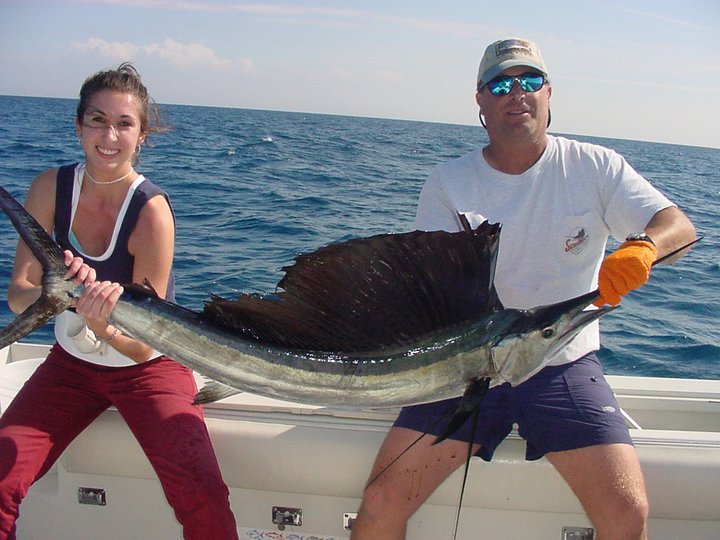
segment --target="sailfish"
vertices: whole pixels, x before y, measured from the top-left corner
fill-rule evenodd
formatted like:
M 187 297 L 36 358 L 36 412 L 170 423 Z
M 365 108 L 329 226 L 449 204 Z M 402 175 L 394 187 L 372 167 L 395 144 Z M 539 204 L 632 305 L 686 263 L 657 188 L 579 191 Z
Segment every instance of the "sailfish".
M 494 279 L 501 225 L 486 222 L 473 229 L 467 226 L 461 232 L 423 232 L 389 233 L 332 244 L 299 256 L 285 270 L 275 292 L 266 295 L 244 294 L 229 300 L 213 294 L 199 312 L 159 298 L 149 284 L 127 284 L 108 321 L 129 336 L 144 343 L 211 380 L 196 398 L 202 403 L 240 391 L 309 404 L 346 407 L 399 407 L 467 395 L 462 408 L 472 410 L 486 388 L 505 383 L 518 385 L 543 368 L 554 353 L 567 344 L 583 327 L 609 312 L 612 307 L 590 308 L 600 294 L 595 291 L 554 304 L 524 310 L 503 307 L 495 288 Z M 6 190 L 0 187 L 0 205 L 43 268 L 42 293 L 38 300 L 0 332 L 0 348 L 9 345 L 70 307 L 82 290 L 66 279 L 63 251 L 29 213 Z M 456 424 L 469 414 L 460 410 Z

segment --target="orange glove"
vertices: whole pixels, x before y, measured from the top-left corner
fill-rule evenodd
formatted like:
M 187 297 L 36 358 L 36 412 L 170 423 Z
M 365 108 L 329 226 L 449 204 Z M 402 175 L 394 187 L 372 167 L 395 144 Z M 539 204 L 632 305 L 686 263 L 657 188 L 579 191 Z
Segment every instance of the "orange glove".
M 617 250 L 605 258 L 600 268 L 598 282 L 600 298 L 593 303 L 599 307 L 605 304 L 618 305 L 622 296 L 646 283 L 649 278 L 651 268 L 657 256 L 657 248 L 649 241 L 625 241 Z

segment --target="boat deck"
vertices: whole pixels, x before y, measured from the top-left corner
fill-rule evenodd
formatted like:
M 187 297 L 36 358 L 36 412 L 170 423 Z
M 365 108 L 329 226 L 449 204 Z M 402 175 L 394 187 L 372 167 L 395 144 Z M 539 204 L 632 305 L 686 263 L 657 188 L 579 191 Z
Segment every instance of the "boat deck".
M 340 540 L 349 537 L 349 526 L 376 452 L 397 411 L 333 409 L 279 401 L 245 393 L 205 406 L 207 422 L 230 495 L 242 539 Z M 609 376 L 626 416 L 644 469 L 651 506 L 650 532 L 653 540 L 720 538 L 720 392 L 720 381 Z M 146 538 L 156 540 L 180 538 L 180 532 L 149 463 L 116 410 L 108 410 L 73 442 L 49 474 L 33 486 L 21 509 L 20 538 L 86 539 L 103 530 L 102 538 Z M 524 461 L 524 442 L 514 432 L 499 448 L 492 463 L 472 458 L 457 539 L 589 539 L 588 521 L 573 494 L 546 460 Z M 413 540 L 451 539 L 462 480 L 462 470 L 451 476 L 412 518 L 407 537 Z M 44 355 L 48 347 L 15 344 L 10 351 L 0 351 L 0 408 L 3 400 Z M 105 505 L 79 503 L 79 488 L 92 488 L 84 502 L 94 502 L 95 493 L 104 493 Z M 293 509 L 300 509 L 302 525 L 278 525 L 275 521 L 298 519 Z

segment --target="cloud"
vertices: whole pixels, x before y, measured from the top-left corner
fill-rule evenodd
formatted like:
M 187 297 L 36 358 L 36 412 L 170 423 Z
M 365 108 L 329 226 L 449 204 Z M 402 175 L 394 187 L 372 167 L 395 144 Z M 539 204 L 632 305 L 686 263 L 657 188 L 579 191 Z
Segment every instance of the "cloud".
M 375 70 L 374 74 L 377 79 L 393 84 L 400 83 L 404 82 L 404 78 L 401 74 L 394 70 L 387 68 Z
M 85 0 L 95 5 L 99 3 L 157 10 L 223 14 L 237 14 L 255 17 L 269 18 L 289 24 L 339 27 L 375 24 L 411 28 L 425 32 L 443 33 L 464 36 L 473 36 L 480 32 L 493 29 L 478 22 L 390 15 L 380 11 L 355 9 L 351 8 L 318 6 L 301 2 L 293 4 L 286 2 L 248 2 L 226 1 L 214 2 L 186 0 Z
M 224 60 L 217 57 L 213 50 L 206 46 L 198 43 L 183 44 L 171 39 L 165 39 L 161 44 L 155 43 L 142 47 L 142 51 L 150 57 L 158 57 L 177 65 L 209 64 L 221 69 L 228 69 L 232 67 L 233 62 L 229 60 Z
M 82 42 L 75 42 L 71 44 L 71 48 L 82 53 L 97 53 L 104 57 L 122 60 L 134 60 L 141 56 L 160 59 L 178 66 L 208 65 L 220 70 L 227 71 L 238 70 L 243 73 L 248 74 L 255 72 L 255 68 L 251 59 L 243 58 L 238 60 L 222 59 L 208 46 L 198 43 L 184 44 L 168 38 L 160 43 L 152 43 L 145 45 L 140 45 L 127 42 L 112 42 L 99 38 L 90 38 Z
M 83 42 L 77 42 L 71 43 L 71 48 L 82 53 L 98 52 L 101 56 L 120 59 L 131 59 L 137 56 L 139 50 L 138 46 L 131 43 L 109 42 L 99 38 L 91 38 Z
M 690 95 L 691 93 L 706 94 L 718 94 L 718 90 L 716 86 L 712 85 L 704 85 L 686 84 L 681 81 L 662 79 L 622 79 L 603 77 L 564 76 L 559 78 L 569 81 L 574 81 L 582 83 L 591 83 L 593 86 L 604 85 L 611 88 L 622 89 L 629 89 L 632 87 L 638 87 L 645 90 L 654 91 L 673 92 Z
M 330 69 L 330 73 L 333 78 L 345 80 L 350 80 L 354 79 L 354 74 L 349 68 L 336 66 Z
M 694 30 L 713 31 L 713 27 L 704 25 L 693 22 L 687 20 L 670 17 L 654 13 L 639 10 L 625 7 L 617 7 L 618 10 L 643 17 L 661 21 L 676 26 L 688 28 Z

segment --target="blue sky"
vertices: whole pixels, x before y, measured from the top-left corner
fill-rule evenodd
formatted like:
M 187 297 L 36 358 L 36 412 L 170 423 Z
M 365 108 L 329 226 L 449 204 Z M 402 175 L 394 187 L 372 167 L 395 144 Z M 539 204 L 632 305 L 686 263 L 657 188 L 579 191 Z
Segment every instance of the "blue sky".
M 279 2 L 138 0 L 0 0 L 0 94 L 74 97 L 87 74 L 132 60 L 158 102 L 322 113 L 431 121 L 458 124 L 478 124 L 474 90 L 478 62 L 487 44 L 503 36 L 523 36 L 537 41 L 550 72 L 553 88 L 552 107 L 554 132 L 693 145 L 720 148 L 720 2 L 716 0 L 546 0 L 540 1 L 308 0 Z

